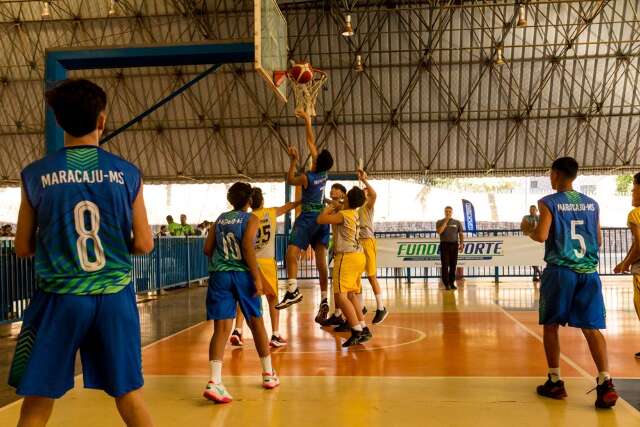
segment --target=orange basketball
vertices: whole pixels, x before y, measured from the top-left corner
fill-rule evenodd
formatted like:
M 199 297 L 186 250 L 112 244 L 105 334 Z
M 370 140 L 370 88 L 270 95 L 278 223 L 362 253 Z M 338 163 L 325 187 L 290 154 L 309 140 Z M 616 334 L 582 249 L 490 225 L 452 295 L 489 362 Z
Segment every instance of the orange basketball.
M 311 64 L 307 63 L 302 64 L 295 64 L 291 67 L 290 71 L 290 75 L 291 79 L 298 83 L 303 84 L 308 83 L 313 80 L 314 74 Z

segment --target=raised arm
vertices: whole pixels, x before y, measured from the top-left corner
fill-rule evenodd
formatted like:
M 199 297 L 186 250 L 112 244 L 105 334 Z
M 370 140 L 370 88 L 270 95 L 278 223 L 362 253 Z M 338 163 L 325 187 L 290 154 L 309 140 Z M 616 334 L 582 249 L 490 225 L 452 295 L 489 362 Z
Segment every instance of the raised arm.
M 301 200 L 296 200 L 298 201 L 290 202 L 280 207 L 276 208 L 276 216 L 279 216 L 284 214 L 296 208 L 301 204 Z
M 552 221 L 552 215 L 546 204 L 539 200 L 538 207 L 539 205 L 540 218 L 539 222 L 537 226 L 528 236 L 535 241 L 540 242 L 545 242 L 548 238 L 551 225 Z
M 143 185 L 141 181 L 139 191 L 133 203 L 133 219 L 132 223 L 133 233 L 133 239 L 131 252 L 134 254 L 143 254 L 151 252 L 154 246 L 154 242 L 151 228 L 148 222 L 147 213 L 143 193 Z
M 295 114 L 304 120 L 305 124 L 306 140 L 310 153 L 313 162 L 312 169 L 315 169 L 315 165 L 318 154 L 318 150 L 315 143 L 315 137 L 313 132 L 312 121 L 310 116 L 304 111 L 299 111 Z
M 339 212 L 337 206 L 333 205 L 329 205 L 318 215 L 317 220 L 317 224 L 331 224 L 335 225 L 344 223 L 344 218 L 341 212 Z
M 246 228 L 242 241 L 242 248 L 243 258 L 249 269 L 251 275 L 254 280 L 257 295 L 262 295 L 262 282 L 256 257 L 255 246 L 255 240 L 259 225 L 259 220 L 255 215 L 251 215 Z
M 28 257 L 35 254 L 35 238 L 37 226 L 36 221 L 36 214 L 27 197 L 26 192 L 23 187 L 21 197 L 21 202 L 20 206 L 15 239 L 15 252 L 18 257 Z
M 289 169 L 287 173 L 286 182 L 289 185 L 306 187 L 308 185 L 308 181 L 306 175 L 297 175 L 297 164 L 299 156 L 296 148 L 290 145 L 288 149 L 288 154 L 290 158 L 290 164 Z
M 377 199 L 377 194 L 373 188 L 368 181 L 368 177 L 366 173 L 363 169 L 358 169 L 357 174 L 360 181 L 364 184 L 368 194 L 366 203 L 369 208 L 373 208 Z

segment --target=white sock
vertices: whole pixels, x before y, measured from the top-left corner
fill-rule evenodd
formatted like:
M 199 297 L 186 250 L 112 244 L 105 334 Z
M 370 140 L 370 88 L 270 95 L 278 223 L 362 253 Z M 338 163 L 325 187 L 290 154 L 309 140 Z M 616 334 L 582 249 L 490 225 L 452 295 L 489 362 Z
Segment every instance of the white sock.
M 287 289 L 289 292 L 293 292 L 298 288 L 297 283 L 297 279 L 288 279 L 287 282 Z
M 281 335 L 280 335 L 279 331 L 273 331 L 272 335 L 278 337 L 276 338 L 280 338 Z
M 383 303 L 381 294 L 376 294 L 375 297 L 377 306 L 377 310 L 382 310 L 384 309 L 384 305 Z
M 222 361 L 216 360 L 211 360 L 210 363 L 210 381 L 215 382 L 213 383 L 218 384 L 222 382 L 221 378 L 222 366 Z
M 557 368 L 550 368 L 548 369 L 548 373 L 550 377 L 552 382 L 556 382 L 560 380 L 560 369 L 559 367 Z
M 340 308 L 336 308 L 334 314 L 338 317 L 342 316 L 342 312 Z
M 359 323 L 362 328 L 365 328 L 366 327 L 366 323 L 363 319 L 363 321 L 360 321 Z
M 360 332 L 362 332 L 362 326 L 358 324 L 358 325 L 352 327 L 353 330 Z
M 261 366 L 262 366 L 262 370 L 264 373 L 273 374 L 273 370 L 271 362 L 271 357 L 269 354 L 268 356 L 260 358 Z
M 326 291 L 321 291 L 321 300 L 326 300 L 328 296 L 328 292 Z
M 605 381 L 606 380 L 611 378 L 609 372 L 605 371 L 601 371 L 603 372 L 599 372 L 597 382 L 598 386 L 599 385 L 603 384 Z

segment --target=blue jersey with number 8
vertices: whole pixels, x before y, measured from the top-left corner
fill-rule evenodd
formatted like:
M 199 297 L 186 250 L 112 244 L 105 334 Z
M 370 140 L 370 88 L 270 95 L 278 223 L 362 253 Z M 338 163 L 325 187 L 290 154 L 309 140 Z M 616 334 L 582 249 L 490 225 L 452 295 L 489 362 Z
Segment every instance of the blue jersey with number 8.
M 215 244 L 214 253 L 209 264 L 209 271 L 214 272 L 237 271 L 248 271 L 248 267 L 243 258 L 241 247 L 242 241 L 248 221 L 252 214 L 243 211 L 235 210 L 221 214 L 216 221 L 215 226 Z
M 563 266 L 579 273 L 591 273 L 597 270 L 599 258 L 598 231 L 599 219 L 599 207 L 596 201 L 581 193 L 574 191 L 565 191 L 546 196 L 540 200 L 550 210 L 552 217 L 552 222 L 548 238 L 545 243 L 545 261 L 549 264 Z
M 109 294 L 119 292 L 131 282 L 132 206 L 141 186 L 141 173 L 134 165 L 123 159 L 94 146 L 66 147 L 31 164 L 22 171 L 23 188 L 30 204 L 35 212 L 37 226 L 35 264 L 38 287 L 47 292 L 78 295 Z

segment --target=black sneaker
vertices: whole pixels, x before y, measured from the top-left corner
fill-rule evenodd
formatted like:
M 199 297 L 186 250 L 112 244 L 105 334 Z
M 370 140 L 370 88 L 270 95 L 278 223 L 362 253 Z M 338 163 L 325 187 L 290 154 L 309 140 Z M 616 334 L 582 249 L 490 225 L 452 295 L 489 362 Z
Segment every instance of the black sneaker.
M 388 312 L 386 308 L 381 309 L 383 310 L 376 310 L 372 323 L 373 324 L 380 324 L 387 318 L 388 314 Z
M 370 340 L 373 336 L 369 328 L 368 327 L 364 327 L 361 335 L 360 336 L 360 343 L 364 343 Z
M 605 380 L 602 384 L 596 386 L 597 396 L 595 403 L 596 408 L 604 409 L 614 407 L 618 398 L 618 394 L 616 390 L 612 380 L 610 378 Z
M 329 310 L 329 305 L 326 298 L 322 299 L 318 312 L 315 318 L 315 322 L 321 324 L 319 325 L 324 325 L 324 322 L 326 322 L 328 316 Z
M 637 359 L 640 359 L 640 352 L 636 353 L 635 353 L 634 357 Z
M 349 347 L 353 345 L 357 345 L 361 343 L 362 333 L 362 331 L 357 331 L 353 330 L 351 331 L 351 335 L 342 345 L 342 347 Z
M 458 287 L 454 284 L 451 284 L 450 287 L 451 290 L 456 290 L 457 288 Z
M 544 384 L 537 387 L 537 394 L 541 396 L 548 397 L 554 399 L 561 399 L 567 397 L 567 393 L 562 380 L 559 380 L 555 382 L 550 381 L 552 376 L 548 375 L 548 380 Z
M 334 332 L 346 332 L 350 330 L 351 329 L 347 322 L 345 321 L 343 321 L 343 322 L 334 328 Z
M 234 346 L 238 347 L 243 346 L 242 334 L 236 330 L 234 330 L 230 337 L 230 342 L 232 346 Z
M 343 323 L 343 320 L 341 316 L 336 316 L 335 312 L 328 318 L 324 320 L 321 324 L 323 326 L 335 326 L 339 325 Z
M 287 291 L 284 297 L 280 303 L 275 305 L 275 308 L 279 310 L 287 308 L 292 305 L 296 304 L 302 301 L 303 297 L 300 293 L 299 289 L 294 290 L 296 291 L 291 292 Z

